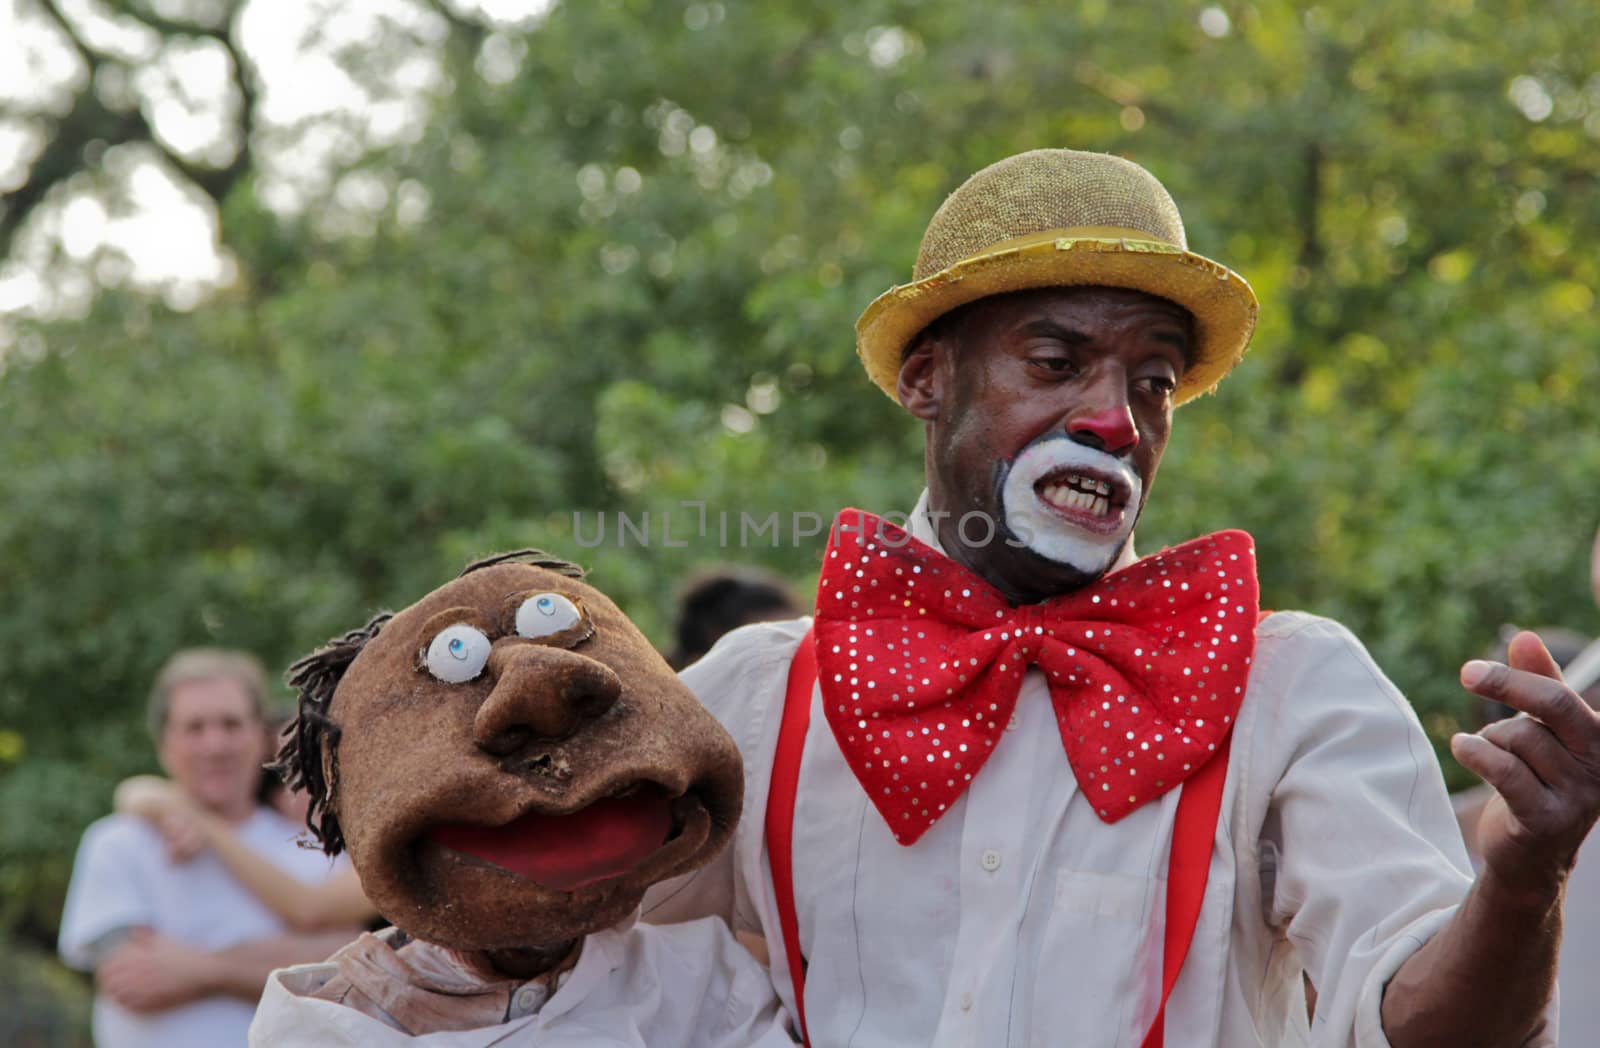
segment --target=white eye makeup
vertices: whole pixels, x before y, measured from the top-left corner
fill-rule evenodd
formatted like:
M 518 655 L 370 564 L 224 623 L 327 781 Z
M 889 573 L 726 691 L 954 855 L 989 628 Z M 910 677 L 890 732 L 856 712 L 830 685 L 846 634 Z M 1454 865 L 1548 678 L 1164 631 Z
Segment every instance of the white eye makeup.
M 587 624 L 587 616 L 570 598 L 554 593 L 541 593 L 529 597 L 520 604 L 515 614 L 515 627 L 518 635 L 532 639 L 541 639 L 568 632 Z
M 443 629 L 431 640 L 424 657 L 425 665 L 430 674 L 442 682 L 456 684 L 470 681 L 481 674 L 487 662 L 491 648 L 490 638 L 480 630 L 467 624 L 457 624 Z

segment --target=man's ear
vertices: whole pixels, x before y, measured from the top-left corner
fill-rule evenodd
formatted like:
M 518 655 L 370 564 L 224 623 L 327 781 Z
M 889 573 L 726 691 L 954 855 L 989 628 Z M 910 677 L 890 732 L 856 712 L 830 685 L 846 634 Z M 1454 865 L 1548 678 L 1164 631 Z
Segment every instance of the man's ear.
M 945 347 L 937 337 L 925 331 L 918 335 L 904 357 L 898 374 L 897 395 L 900 403 L 914 416 L 928 422 L 937 421 L 941 410 L 944 388 L 943 362 Z

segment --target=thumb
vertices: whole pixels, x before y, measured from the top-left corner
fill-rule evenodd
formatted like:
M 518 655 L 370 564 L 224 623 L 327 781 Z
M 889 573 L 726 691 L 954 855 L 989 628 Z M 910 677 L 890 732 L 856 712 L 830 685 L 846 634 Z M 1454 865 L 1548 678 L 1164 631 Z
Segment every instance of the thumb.
M 1512 668 L 1525 671 L 1556 680 L 1562 680 L 1559 664 L 1555 661 L 1537 634 L 1525 630 L 1518 633 L 1511 641 L 1508 647 L 1508 663 Z

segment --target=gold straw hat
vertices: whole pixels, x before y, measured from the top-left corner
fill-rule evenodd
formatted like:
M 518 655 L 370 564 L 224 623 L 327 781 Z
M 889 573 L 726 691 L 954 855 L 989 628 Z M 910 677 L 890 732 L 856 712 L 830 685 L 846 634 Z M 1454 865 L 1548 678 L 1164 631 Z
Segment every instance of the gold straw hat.
M 1176 405 L 1212 390 L 1244 354 L 1255 325 L 1258 302 L 1246 281 L 1223 265 L 1188 251 L 1181 216 L 1166 189 L 1144 168 L 1114 155 L 1048 148 L 1017 154 L 979 171 L 950 195 L 933 216 L 922 240 L 911 283 L 892 288 L 872 302 L 857 321 L 857 351 L 872 380 L 893 399 L 904 349 L 931 321 L 958 307 L 987 296 L 1048 286 L 1108 286 L 1145 292 L 1174 302 L 1193 314 L 1197 338 L 1193 358 L 1173 393 Z

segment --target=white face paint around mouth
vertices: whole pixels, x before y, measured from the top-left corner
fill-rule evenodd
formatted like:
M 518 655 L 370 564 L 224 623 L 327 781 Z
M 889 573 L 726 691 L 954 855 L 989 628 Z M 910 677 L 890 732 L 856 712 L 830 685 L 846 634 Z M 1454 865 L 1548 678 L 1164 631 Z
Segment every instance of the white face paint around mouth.
M 1005 524 L 1019 544 L 1044 558 L 1096 577 L 1105 572 L 1111 565 L 1131 535 L 1142 493 L 1141 480 L 1127 463 L 1062 435 L 1030 444 L 1014 461 L 1001 487 L 1001 510 Z M 1035 487 L 1048 475 L 1078 468 L 1125 483 L 1128 497 L 1119 509 L 1115 506 L 1116 491 L 1105 492 L 1103 483 L 1098 495 L 1078 495 L 1063 487 L 1053 489 L 1055 507 Z M 1058 507 L 1090 514 L 1103 507 L 1107 523 L 1103 530 L 1074 524 Z M 1094 503 L 1097 496 L 1106 500 L 1099 507 Z

